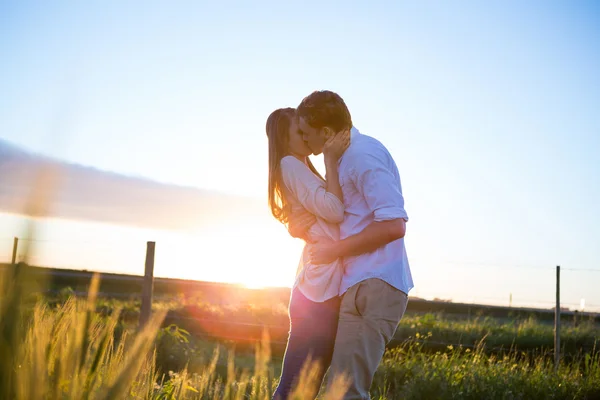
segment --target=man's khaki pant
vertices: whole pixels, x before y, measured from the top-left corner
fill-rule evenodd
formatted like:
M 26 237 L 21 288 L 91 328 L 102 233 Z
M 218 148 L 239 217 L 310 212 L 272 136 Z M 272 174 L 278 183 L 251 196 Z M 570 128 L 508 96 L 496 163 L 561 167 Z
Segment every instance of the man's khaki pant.
M 376 370 L 382 358 L 386 346 L 392 338 L 407 306 L 408 295 L 379 279 L 371 278 L 358 283 L 350 288 L 344 295 L 342 299 L 337 333 L 329 378 L 330 385 L 334 376 L 340 373 L 345 373 L 351 380 L 351 385 L 345 397 L 346 400 L 363 399 L 370 399 L 369 390 Z

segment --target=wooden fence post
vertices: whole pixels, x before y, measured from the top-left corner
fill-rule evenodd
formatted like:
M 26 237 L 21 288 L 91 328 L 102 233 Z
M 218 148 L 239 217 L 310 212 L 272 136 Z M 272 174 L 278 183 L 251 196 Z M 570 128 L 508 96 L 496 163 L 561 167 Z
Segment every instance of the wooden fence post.
M 559 370 L 558 369 L 560 358 L 560 266 L 556 266 L 556 298 L 555 315 L 554 338 L 554 353 L 555 371 Z
M 17 259 L 18 243 L 18 237 L 14 237 L 13 245 L 12 260 L 12 265 L 15 266 L 16 266 Z
M 142 329 L 143 327 L 149 319 L 151 313 L 153 290 L 153 275 L 155 251 L 155 242 L 149 241 L 147 244 L 145 264 L 145 272 L 142 290 L 142 300 L 140 312 L 139 329 Z

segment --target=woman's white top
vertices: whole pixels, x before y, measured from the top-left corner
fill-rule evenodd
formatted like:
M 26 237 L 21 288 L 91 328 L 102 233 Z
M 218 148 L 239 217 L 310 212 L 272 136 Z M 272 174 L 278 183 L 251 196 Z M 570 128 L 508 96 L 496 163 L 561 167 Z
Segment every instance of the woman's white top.
M 298 159 L 292 156 L 286 156 L 281 161 L 281 173 L 292 214 L 304 209 L 316 216 L 317 220 L 309 230 L 308 235 L 310 242 L 314 243 L 322 241 L 339 241 L 339 225 L 344 219 L 344 204 L 333 194 L 326 191 L 326 182 L 312 172 L 308 166 Z M 312 265 L 309 261 L 309 254 L 311 243 L 306 243 L 300 259 L 293 288 L 297 288 L 309 299 L 316 302 L 322 302 L 331 298 L 338 296 L 343 273 L 341 258 L 330 264 Z

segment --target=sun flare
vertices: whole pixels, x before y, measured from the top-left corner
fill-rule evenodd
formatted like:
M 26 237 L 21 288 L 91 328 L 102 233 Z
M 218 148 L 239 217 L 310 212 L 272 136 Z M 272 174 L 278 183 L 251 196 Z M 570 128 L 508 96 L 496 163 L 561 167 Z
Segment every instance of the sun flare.
M 185 239 L 163 245 L 161 252 L 165 257 L 157 260 L 157 270 L 161 275 L 176 276 L 197 280 L 234 283 L 250 288 L 279 287 L 292 285 L 302 248 L 303 243 L 290 237 L 283 226 L 266 218 L 257 217 L 234 221 L 225 221 L 219 226 Z
M 146 241 L 156 241 L 154 276 L 238 284 L 248 288 L 258 289 L 268 287 L 290 287 L 293 282 L 303 244 L 300 240 L 292 239 L 282 225 L 265 214 L 240 220 L 227 220 L 216 226 L 207 227 L 192 234 L 118 226 L 96 223 L 51 219 L 40 222 L 34 248 L 34 263 L 38 265 L 140 275 L 144 273 Z M 10 260 L 13 240 L 9 236 L 16 228 L 10 229 L 7 224 L 6 232 L 2 232 L 7 239 L 0 242 L 0 262 Z M 15 226 L 22 221 L 15 217 Z M 9 216 L 3 216 L 7 222 L 11 221 Z M 72 239 L 76 233 L 77 240 Z

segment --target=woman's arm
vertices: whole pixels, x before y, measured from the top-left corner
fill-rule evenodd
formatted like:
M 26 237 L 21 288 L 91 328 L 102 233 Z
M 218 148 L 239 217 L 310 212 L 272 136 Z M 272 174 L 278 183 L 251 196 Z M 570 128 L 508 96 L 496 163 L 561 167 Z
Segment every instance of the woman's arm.
M 343 202 L 343 192 L 339 181 L 338 168 L 338 162 L 340 158 L 348 148 L 350 143 L 350 130 L 340 132 L 331 137 L 325 144 L 323 150 L 326 172 L 326 183 L 327 191 L 333 194 Z
M 325 157 L 326 179 L 326 191 L 334 195 L 343 203 L 343 194 L 341 186 L 339 181 L 338 166 L 338 160 L 330 157 Z
M 318 177 L 303 163 L 294 157 L 289 156 L 282 159 L 281 165 L 282 177 L 286 187 L 298 200 L 307 211 L 331 223 L 338 223 L 342 222 L 344 214 L 344 205 L 340 199 L 326 188 L 326 184 Z M 335 174 L 337 178 L 337 170 Z

